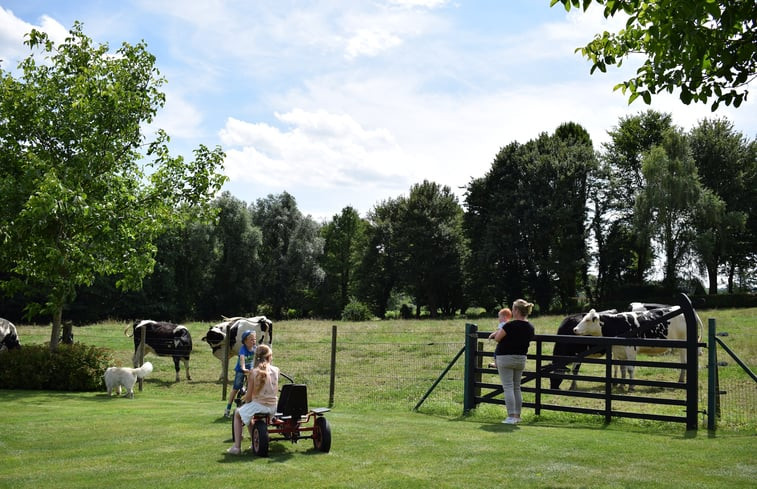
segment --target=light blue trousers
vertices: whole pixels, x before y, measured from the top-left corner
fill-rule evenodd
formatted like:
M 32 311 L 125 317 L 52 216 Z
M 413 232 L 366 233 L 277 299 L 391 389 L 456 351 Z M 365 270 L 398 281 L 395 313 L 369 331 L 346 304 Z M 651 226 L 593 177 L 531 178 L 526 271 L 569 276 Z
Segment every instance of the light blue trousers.
M 497 355 L 496 360 L 496 365 L 503 388 L 508 417 L 517 416 L 521 416 L 522 402 L 521 379 L 526 363 L 526 355 Z

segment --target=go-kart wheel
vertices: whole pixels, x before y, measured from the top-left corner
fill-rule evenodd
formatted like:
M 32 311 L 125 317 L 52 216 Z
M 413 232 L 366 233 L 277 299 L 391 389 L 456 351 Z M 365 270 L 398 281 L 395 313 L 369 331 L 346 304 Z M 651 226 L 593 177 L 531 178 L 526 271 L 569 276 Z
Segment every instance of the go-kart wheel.
M 329 452 L 331 444 L 331 432 L 329 423 L 325 417 L 320 416 L 315 419 L 314 423 L 313 438 L 314 448 L 322 452 Z
M 254 454 L 261 457 L 267 457 L 269 449 L 269 438 L 266 421 L 263 419 L 259 419 L 254 422 L 252 437 L 252 446 Z

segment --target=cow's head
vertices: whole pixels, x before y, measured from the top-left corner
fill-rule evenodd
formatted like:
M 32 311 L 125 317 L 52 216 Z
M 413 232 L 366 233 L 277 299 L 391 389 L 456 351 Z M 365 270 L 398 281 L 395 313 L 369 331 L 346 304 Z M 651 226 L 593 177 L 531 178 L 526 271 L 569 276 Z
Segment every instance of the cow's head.
M 573 330 L 576 335 L 602 336 L 600 316 L 594 309 L 591 309 L 575 327 Z
M 223 323 L 210 327 L 208 331 L 202 340 L 208 343 L 212 347 L 217 347 L 221 345 L 225 339 L 228 322 Z

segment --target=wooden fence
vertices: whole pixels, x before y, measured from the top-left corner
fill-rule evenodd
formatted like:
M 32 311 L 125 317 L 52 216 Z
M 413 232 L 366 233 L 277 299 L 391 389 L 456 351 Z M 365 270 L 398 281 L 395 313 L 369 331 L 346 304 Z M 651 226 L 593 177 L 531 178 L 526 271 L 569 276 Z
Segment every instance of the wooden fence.
M 531 393 L 533 400 L 524 400 L 523 406 L 533 408 L 537 415 L 546 410 L 602 415 L 608 423 L 612 417 L 624 417 L 686 423 L 687 430 L 696 430 L 699 411 L 698 386 L 699 348 L 706 345 L 698 341 L 699 328 L 696 315 L 688 297 L 682 293 L 679 298 L 680 309 L 662 316 L 649 327 L 670 319 L 678 315 L 684 315 L 687 328 L 687 340 L 680 340 L 550 335 L 535 335 L 536 352 L 527 356 L 534 369 L 524 371 L 521 388 L 524 393 Z M 484 351 L 483 342 L 478 341 L 488 337 L 489 332 L 480 332 L 475 324 L 466 324 L 464 397 L 463 404 L 466 412 L 481 403 L 504 404 L 502 384 L 483 381 L 483 374 L 497 374 L 496 369 L 487 368 L 482 365 L 491 359 L 493 353 Z M 669 369 L 686 369 L 686 382 L 636 379 L 621 381 L 628 385 L 641 386 L 669 392 L 669 396 L 645 396 L 613 391 L 613 385 L 621 380 L 612 377 L 612 365 L 628 365 Z M 557 358 L 546 352 L 553 350 L 544 346 L 558 341 L 591 345 L 590 349 L 575 360 L 583 364 L 604 364 L 604 375 L 577 375 L 558 373 L 553 361 Z M 616 360 L 612 358 L 612 345 L 623 345 L 671 348 L 684 348 L 687 353 L 687 363 L 656 361 L 640 361 Z M 604 386 L 601 392 L 553 389 L 544 387 L 541 382 L 555 377 L 568 380 L 598 383 Z M 603 408 L 582 407 L 567 402 L 558 404 L 547 401 L 571 398 L 598 399 L 603 401 Z M 685 412 L 684 416 L 655 412 L 649 407 L 656 405 L 680 406 Z M 644 404 L 644 408 L 637 411 L 625 411 L 614 408 L 619 402 Z M 586 356 L 600 351 L 608 352 L 603 359 L 590 358 Z

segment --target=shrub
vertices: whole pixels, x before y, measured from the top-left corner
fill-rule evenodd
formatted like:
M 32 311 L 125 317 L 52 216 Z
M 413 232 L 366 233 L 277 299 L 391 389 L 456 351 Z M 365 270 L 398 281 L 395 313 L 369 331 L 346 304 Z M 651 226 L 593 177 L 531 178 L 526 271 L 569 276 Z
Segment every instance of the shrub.
M 111 351 L 104 348 L 75 343 L 70 345 L 64 344 L 59 345 L 56 351 L 51 351 L 47 345 L 34 345 L 24 346 L 20 349 L 5 352 L 0 358 L 0 387 L 12 389 L 51 390 L 66 391 L 96 391 L 104 388 L 103 376 L 105 371 L 113 362 Z
M 488 314 L 485 308 L 481 307 L 468 307 L 464 313 L 465 318 L 475 319 L 480 318 L 487 317 Z
M 344 308 L 342 312 L 342 320 L 347 321 L 366 321 L 371 319 L 372 315 L 368 306 L 365 304 L 354 299 L 351 299 L 349 303 Z

